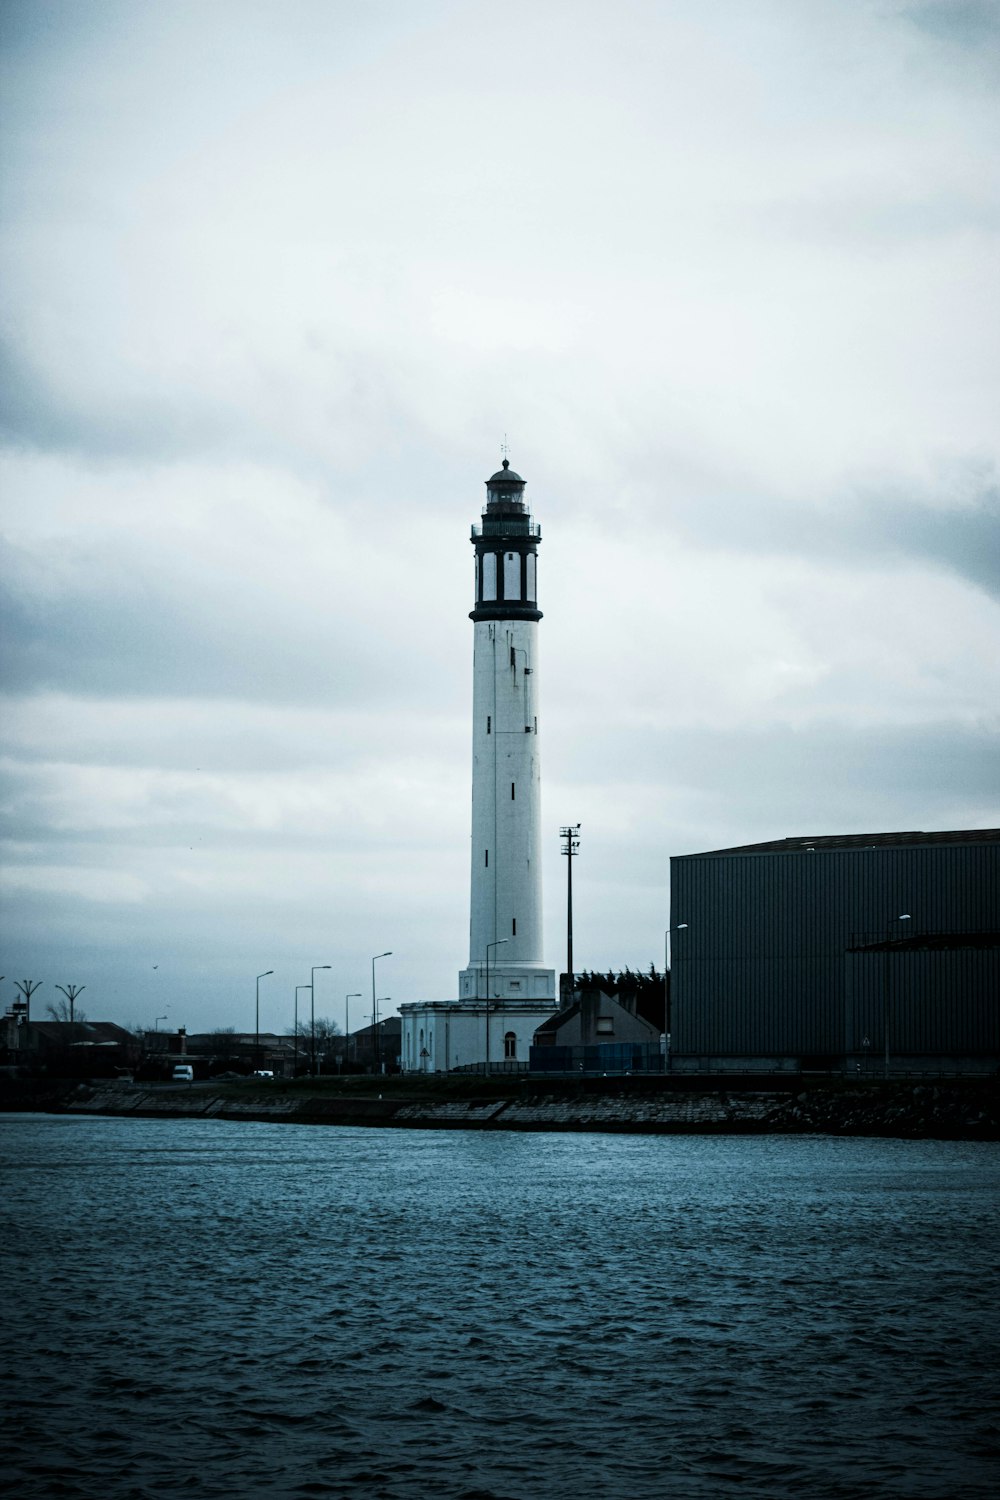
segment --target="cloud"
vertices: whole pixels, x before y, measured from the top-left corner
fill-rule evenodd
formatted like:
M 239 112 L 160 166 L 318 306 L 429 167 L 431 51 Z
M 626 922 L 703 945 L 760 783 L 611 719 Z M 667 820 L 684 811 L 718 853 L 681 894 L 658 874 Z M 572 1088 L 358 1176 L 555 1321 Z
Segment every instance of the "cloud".
M 910 565 L 914 562 L 953 573 L 995 598 L 1000 592 L 1000 485 L 992 459 L 971 459 L 935 464 L 936 473 L 915 475 L 910 481 L 898 474 L 853 479 L 831 493 L 793 498 L 782 495 L 717 493 L 710 508 L 692 499 L 674 499 L 664 520 L 693 542 L 704 545 L 719 537 L 721 524 L 726 547 L 745 553 L 785 554 L 868 570 Z
M 994 62 L 1000 60 L 1000 16 L 991 0 L 923 0 L 916 4 L 904 4 L 900 10 L 904 18 L 936 40 L 944 41 L 982 58 L 991 55 Z
M 362 988 L 370 952 L 393 947 L 396 998 L 447 997 L 467 953 L 471 557 L 467 535 L 506 432 L 541 527 L 541 705 L 549 961 L 562 951 L 560 821 L 583 821 L 579 937 L 582 963 L 647 962 L 662 940 L 669 854 L 788 834 L 983 823 L 997 816 L 987 773 L 1000 688 L 997 660 L 997 335 L 994 9 L 978 5 L 884 4 L 596 3 L 376 4 L 14 4 L 3 8 L 4 267 L 2 484 L 6 862 L 12 953 L 19 970 L 87 982 L 92 1014 L 162 1014 L 164 984 L 191 1024 L 240 1024 L 248 974 L 273 966 L 288 1011 L 304 962 L 331 961 L 330 994 Z

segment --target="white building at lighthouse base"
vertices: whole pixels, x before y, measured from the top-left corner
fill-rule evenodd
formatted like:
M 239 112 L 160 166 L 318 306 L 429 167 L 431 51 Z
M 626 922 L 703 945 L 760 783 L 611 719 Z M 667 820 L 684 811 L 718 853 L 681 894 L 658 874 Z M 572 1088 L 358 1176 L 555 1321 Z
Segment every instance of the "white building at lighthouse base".
M 432 1073 L 466 1069 L 501 1073 L 527 1069 L 532 1035 L 559 1008 L 554 1000 L 491 999 L 488 1009 L 485 1000 L 465 1000 L 438 1002 L 414 1002 L 402 1005 L 401 1067 L 405 1073 Z

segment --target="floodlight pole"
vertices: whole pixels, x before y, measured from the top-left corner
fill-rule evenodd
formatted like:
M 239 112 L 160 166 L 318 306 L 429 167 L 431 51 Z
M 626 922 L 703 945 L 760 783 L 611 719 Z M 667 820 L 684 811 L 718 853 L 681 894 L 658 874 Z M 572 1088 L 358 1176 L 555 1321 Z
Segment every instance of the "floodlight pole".
M 672 1024 L 672 979 L 670 965 L 670 937 L 672 933 L 687 929 L 689 924 L 685 922 L 666 929 L 665 934 L 664 1008 L 664 1072 L 669 1068 L 670 1047 Z
M 392 956 L 392 950 L 387 950 L 380 954 L 372 957 L 372 999 L 373 1009 L 372 1016 L 373 1038 L 373 1068 L 376 1075 L 380 1069 L 380 1041 L 378 1027 L 378 1001 L 376 995 L 375 972 L 375 964 L 378 959 L 387 956 Z
M 568 859 L 567 870 L 567 979 L 569 991 L 569 1003 L 571 1003 L 575 988 L 573 962 L 573 921 L 572 898 L 572 865 L 579 849 L 579 836 L 580 824 L 560 827 L 560 835 L 563 841 L 561 852 Z

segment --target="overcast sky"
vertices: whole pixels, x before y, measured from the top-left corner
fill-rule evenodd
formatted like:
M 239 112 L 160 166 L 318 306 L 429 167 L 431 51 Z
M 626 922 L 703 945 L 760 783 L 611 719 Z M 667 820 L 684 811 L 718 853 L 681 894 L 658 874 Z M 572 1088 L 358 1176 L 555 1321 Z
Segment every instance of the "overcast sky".
M 3 0 L 2 23 L 4 850 L 0 1005 L 20 978 L 41 980 L 35 1014 L 72 981 L 92 1019 L 253 1029 L 255 976 L 261 973 L 261 1028 L 283 1030 L 315 963 L 317 1012 L 342 1021 L 345 993 L 371 994 L 371 954 L 387 1004 L 452 997 L 468 955 L 472 557 L 468 538 L 506 435 L 538 522 L 547 962 L 565 965 L 562 822 L 583 824 L 574 882 L 577 967 L 662 963 L 671 856 L 775 837 L 998 824 L 1000 292 L 1000 8 L 991 0 L 253 0 Z

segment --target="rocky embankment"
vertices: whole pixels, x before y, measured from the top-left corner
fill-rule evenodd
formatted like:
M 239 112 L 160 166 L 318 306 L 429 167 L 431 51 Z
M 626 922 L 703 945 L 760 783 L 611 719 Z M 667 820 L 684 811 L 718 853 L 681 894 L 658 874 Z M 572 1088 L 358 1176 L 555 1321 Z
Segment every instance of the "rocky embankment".
M 726 1133 L 826 1134 L 907 1138 L 1000 1139 L 1000 1092 L 995 1081 L 822 1087 L 770 1091 L 634 1089 L 610 1084 L 600 1091 L 532 1089 L 525 1080 L 506 1097 L 444 1097 L 388 1081 L 383 1092 L 329 1091 L 302 1084 L 262 1086 L 248 1080 L 236 1085 L 148 1086 L 114 1083 L 79 1084 L 34 1097 L 5 1098 L 5 1107 L 100 1115 L 240 1119 L 277 1122 L 417 1128 L 685 1134 Z

